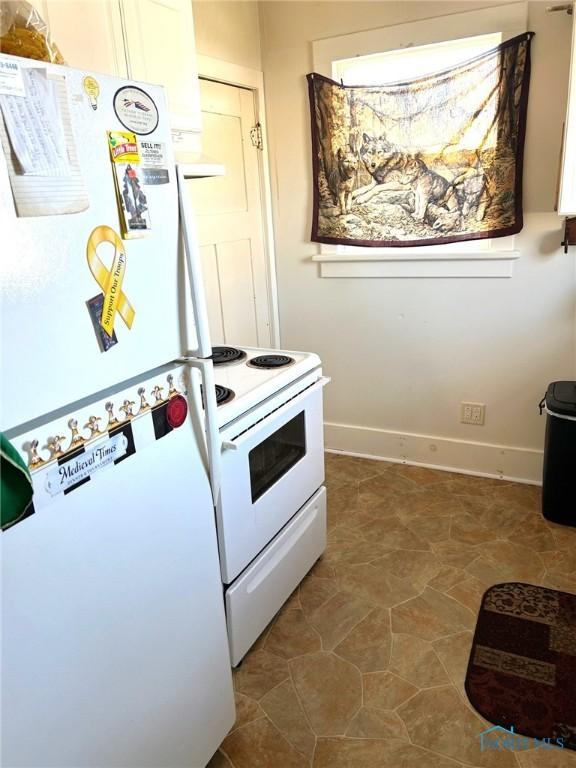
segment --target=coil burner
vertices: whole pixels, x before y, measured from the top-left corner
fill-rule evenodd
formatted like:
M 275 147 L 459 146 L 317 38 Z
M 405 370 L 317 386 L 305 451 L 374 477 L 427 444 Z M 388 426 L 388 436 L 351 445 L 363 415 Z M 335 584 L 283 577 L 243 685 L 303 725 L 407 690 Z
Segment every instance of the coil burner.
M 247 363 L 247 365 L 257 368 L 266 369 L 274 369 L 287 366 L 294 363 L 294 359 L 286 355 L 267 354 L 252 358 Z
M 210 357 L 214 365 L 220 365 L 239 361 L 246 358 L 246 353 L 242 350 L 237 348 L 225 346 L 216 346 L 212 348 L 212 354 Z

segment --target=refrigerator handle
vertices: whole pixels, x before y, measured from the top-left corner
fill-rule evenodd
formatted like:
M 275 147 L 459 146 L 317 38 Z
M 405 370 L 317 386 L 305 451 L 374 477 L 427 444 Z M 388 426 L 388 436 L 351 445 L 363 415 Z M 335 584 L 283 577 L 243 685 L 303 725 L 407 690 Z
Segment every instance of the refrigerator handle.
M 180 217 L 185 253 L 187 261 L 188 273 L 198 344 L 197 351 L 190 350 L 191 354 L 196 352 L 199 357 L 206 358 L 212 354 L 207 310 L 198 239 L 197 228 L 193 210 L 190 203 L 187 199 L 184 181 L 186 176 L 181 165 L 176 163 L 176 171 Z
M 209 473 L 213 496 L 214 506 L 218 507 L 221 487 L 221 440 L 217 420 L 217 408 L 212 360 L 189 358 L 183 358 L 179 360 L 200 371 L 203 391 L 202 398 L 204 405 L 206 446 L 209 468 Z

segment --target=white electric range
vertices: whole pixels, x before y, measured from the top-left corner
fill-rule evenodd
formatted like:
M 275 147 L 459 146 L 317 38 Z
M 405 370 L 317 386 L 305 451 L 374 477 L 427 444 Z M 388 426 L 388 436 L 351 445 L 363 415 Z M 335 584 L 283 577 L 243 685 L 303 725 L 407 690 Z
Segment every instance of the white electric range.
M 213 378 L 218 404 L 214 413 L 207 413 L 210 461 L 215 503 L 222 576 L 225 598 L 232 664 L 236 666 L 324 550 L 326 542 L 326 494 L 324 486 L 323 387 L 330 380 L 323 376 L 319 356 L 311 353 L 245 348 L 213 347 Z M 203 361 L 205 386 L 211 385 L 207 364 Z

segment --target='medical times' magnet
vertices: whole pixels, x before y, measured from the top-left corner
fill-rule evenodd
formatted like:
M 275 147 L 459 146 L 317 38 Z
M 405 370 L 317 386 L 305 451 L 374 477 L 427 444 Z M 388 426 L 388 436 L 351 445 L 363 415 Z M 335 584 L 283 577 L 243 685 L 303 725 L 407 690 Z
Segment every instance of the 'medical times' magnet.
M 158 111 L 154 101 L 146 92 L 136 86 L 126 86 L 118 90 L 114 95 L 113 106 L 117 117 L 124 127 L 139 135 L 148 135 L 156 129 L 159 119 Z

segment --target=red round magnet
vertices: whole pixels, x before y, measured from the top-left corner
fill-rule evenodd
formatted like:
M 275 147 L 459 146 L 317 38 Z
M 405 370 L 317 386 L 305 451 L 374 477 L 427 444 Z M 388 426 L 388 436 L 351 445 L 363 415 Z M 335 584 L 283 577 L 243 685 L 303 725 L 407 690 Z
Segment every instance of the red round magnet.
M 188 405 L 185 397 L 180 394 L 178 394 L 169 399 L 166 410 L 166 418 L 169 425 L 173 428 L 180 427 L 184 422 L 186 418 L 188 410 Z

